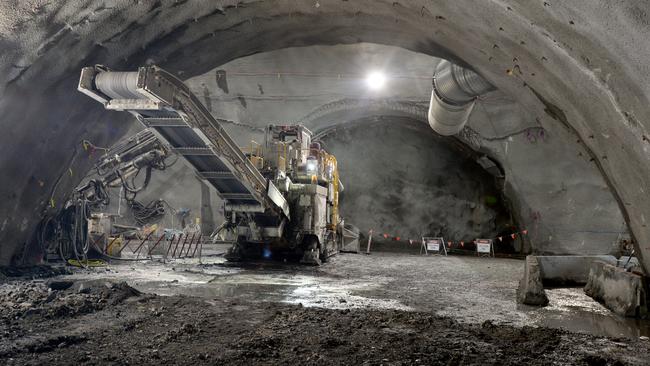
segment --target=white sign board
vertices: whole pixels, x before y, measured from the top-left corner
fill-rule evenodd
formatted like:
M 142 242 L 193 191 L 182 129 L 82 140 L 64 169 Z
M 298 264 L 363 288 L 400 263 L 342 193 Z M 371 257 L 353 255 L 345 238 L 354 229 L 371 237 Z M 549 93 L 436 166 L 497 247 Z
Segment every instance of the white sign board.
M 477 254 L 483 254 L 492 255 L 492 240 L 490 239 L 476 239 L 476 248 Z
M 439 251 L 440 249 L 441 244 L 441 240 L 437 238 L 433 238 L 435 239 L 428 239 L 426 240 L 427 250 L 430 251 Z
M 422 237 L 422 244 L 421 248 L 420 253 L 429 254 L 429 252 L 436 254 L 442 254 L 447 255 L 447 252 L 445 244 L 444 239 L 440 237 Z

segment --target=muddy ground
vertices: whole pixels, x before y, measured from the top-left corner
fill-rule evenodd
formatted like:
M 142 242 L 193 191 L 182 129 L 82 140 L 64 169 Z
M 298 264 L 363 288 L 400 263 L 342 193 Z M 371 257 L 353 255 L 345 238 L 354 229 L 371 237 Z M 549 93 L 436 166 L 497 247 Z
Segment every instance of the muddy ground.
M 515 300 L 511 298 L 495 301 L 498 296 L 509 297 L 510 280 L 498 281 L 519 266 L 518 262 L 439 258 L 343 256 L 319 269 L 268 265 L 235 267 L 219 262 L 208 264 L 177 263 L 116 266 L 47 279 L 7 280 L 0 284 L 0 365 L 143 364 L 323 365 L 327 364 L 442 365 L 480 364 L 491 365 L 575 365 L 650 365 L 650 343 L 646 337 L 608 337 L 596 334 L 578 333 L 543 326 L 511 325 L 499 320 L 510 311 L 515 319 L 522 319 L 513 308 L 503 307 L 493 320 L 480 320 L 483 314 L 494 314 L 491 310 L 477 311 L 473 306 L 484 307 L 491 301 L 496 308 Z M 499 271 L 468 274 L 476 281 L 461 290 L 476 298 L 476 305 L 449 303 L 448 307 L 465 307 L 464 315 L 433 311 L 446 301 L 456 301 L 452 290 L 422 276 L 424 268 L 456 274 L 480 267 L 496 267 Z M 404 265 L 409 263 L 413 278 L 398 275 L 399 268 L 405 271 Z M 319 288 L 330 295 L 317 296 L 304 288 Z M 459 282 L 459 278 L 438 280 L 451 286 Z M 398 282 L 413 283 L 411 287 L 399 289 Z M 143 276 L 148 270 L 157 281 Z M 341 283 L 341 288 L 332 289 L 333 283 Z M 440 299 L 427 308 L 433 297 Z M 435 284 L 436 292 L 425 284 Z M 226 291 L 210 292 L 210 287 Z M 372 271 L 384 273 L 383 279 Z M 391 280 L 390 273 L 401 280 Z M 452 267 L 464 269 L 457 273 Z

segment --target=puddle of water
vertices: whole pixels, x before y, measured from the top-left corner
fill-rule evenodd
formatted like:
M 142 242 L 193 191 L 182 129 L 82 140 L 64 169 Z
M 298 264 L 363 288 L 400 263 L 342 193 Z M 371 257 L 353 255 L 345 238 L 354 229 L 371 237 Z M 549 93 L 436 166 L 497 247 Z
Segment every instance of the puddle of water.
M 558 312 L 589 312 L 598 315 L 607 315 L 612 314 L 608 309 L 585 294 L 582 288 L 556 288 L 554 289 L 546 289 L 547 296 L 549 297 L 549 305 L 545 308 L 547 311 Z
M 391 295 L 377 295 L 391 285 L 395 278 L 374 275 L 348 278 L 337 277 L 309 267 L 294 267 L 281 264 L 257 263 L 238 266 L 223 263 L 223 258 L 204 258 L 202 265 L 195 260 L 177 260 L 166 264 L 157 262 L 137 263 L 111 266 L 108 272 L 99 271 L 80 273 L 66 277 L 74 279 L 104 279 L 109 278 L 126 281 L 138 290 L 163 296 L 180 295 L 237 300 L 252 302 L 280 302 L 332 309 L 363 308 L 430 311 L 466 322 L 481 322 L 488 320 L 516 326 L 533 325 L 558 328 L 604 336 L 621 337 L 650 336 L 650 321 L 619 317 L 584 294 L 582 288 L 569 288 L 547 289 L 550 305 L 544 308 L 517 306 L 512 298 L 497 299 L 478 292 L 466 291 L 456 294 L 451 287 L 437 309 L 407 306 L 395 298 L 401 297 L 399 291 Z M 412 287 L 405 289 L 412 293 L 419 291 L 419 287 Z M 423 284 L 425 290 L 433 284 Z
M 650 336 L 650 321 L 618 316 L 585 294 L 582 288 L 559 288 L 546 290 L 549 300 L 549 305 L 543 309 L 521 308 L 531 315 L 537 325 L 564 329 L 575 332 L 589 333 L 602 336 L 636 338 L 642 336 Z
M 317 285 L 296 287 L 283 302 L 295 304 L 299 303 L 307 307 L 318 307 L 332 309 L 367 308 L 380 309 L 389 309 L 409 311 L 414 311 L 411 307 L 403 305 L 400 301 L 393 299 L 384 299 L 363 297 L 354 293 L 363 290 L 363 291 L 377 289 L 388 280 L 374 277 L 372 282 L 364 280 L 346 281 L 336 281 L 336 283 L 320 283 Z
M 143 292 L 154 293 L 163 296 L 182 295 L 210 299 L 216 298 L 230 300 L 240 300 L 250 302 L 266 301 L 271 302 L 282 302 L 291 290 L 287 286 L 277 285 L 247 284 L 202 284 L 191 286 L 184 284 L 177 283 L 171 284 L 163 282 L 150 282 L 143 285 L 134 287 Z
M 223 263 L 223 259 L 215 259 L 208 263 L 199 264 L 191 260 L 177 260 L 167 264 L 156 262 L 137 263 L 111 266 L 112 271 L 106 272 L 80 273 L 68 277 L 74 279 L 104 279 L 109 278 L 126 281 L 132 286 L 140 291 L 164 296 L 181 295 L 209 298 L 218 298 L 257 302 L 261 301 L 300 304 L 307 307 L 318 307 L 334 309 L 365 308 L 414 310 L 397 300 L 372 298 L 360 295 L 365 291 L 372 291 L 386 285 L 391 279 L 377 276 L 370 278 L 340 279 L 328 276 L 309 267 L 289 267 L 285 265 L 273 263 L 258 263 L 235 266 Z

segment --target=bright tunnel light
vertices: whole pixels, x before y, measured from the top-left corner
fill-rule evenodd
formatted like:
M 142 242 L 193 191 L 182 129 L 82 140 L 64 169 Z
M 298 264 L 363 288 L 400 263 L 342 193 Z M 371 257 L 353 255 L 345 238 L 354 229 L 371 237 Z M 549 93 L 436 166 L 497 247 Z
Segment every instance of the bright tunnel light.
M 383 89 L 384 86 L 386 82 L 386 77 L 382 72 L 378 71 L 371 71 L 366 77 L 366 83 L 369 89 L 377 91 Z

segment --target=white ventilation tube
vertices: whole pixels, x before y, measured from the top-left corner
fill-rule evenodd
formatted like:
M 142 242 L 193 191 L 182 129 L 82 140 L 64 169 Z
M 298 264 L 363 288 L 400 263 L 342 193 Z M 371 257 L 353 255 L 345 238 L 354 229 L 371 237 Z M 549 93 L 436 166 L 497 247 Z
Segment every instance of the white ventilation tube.
M 446 136 L 454 135 L 460 132 L 466 124 L 475 104 L 476 97 L 496 89 L 482 77 L 473 71 L 453 64 L 446 60 L 441 60 L 436 68 L 433 79 L 433 88 L 428 115 L 429 124 L 438 134 Z
M 112 71 L 108 72 L 102 72 L 97 75 L 95 79 L 96 88 L 109 97 L 115 99 L 146 99 L 146 97 L 137 91 L 138 72 L 117 72 Z

